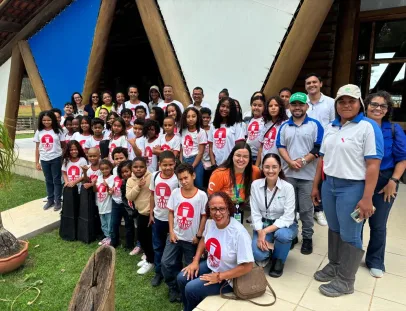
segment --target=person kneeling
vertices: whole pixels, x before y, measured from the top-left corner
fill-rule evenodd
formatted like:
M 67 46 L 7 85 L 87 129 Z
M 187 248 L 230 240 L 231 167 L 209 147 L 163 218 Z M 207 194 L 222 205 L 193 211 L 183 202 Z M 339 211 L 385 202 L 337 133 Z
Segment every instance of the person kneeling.
M 285 176 L 282 170 L 280 157 L 277 154 L 269 153 L 264 158 L 262 167 L 264 178 L 256 180 L 252 183 L 250 201 L 253 232 L 252 248 L 255 261 L 261 266 L 265 267 L 271 258 L 271 267 L 269 273 L 270 277 L 280 277 L 283 273 L 284 264 L 286 260 L 291 247 L 292 240 L 297 236 L 298 231 L 298 227 L 295 221 L 295 194 L 293 186 L 284 180 Z

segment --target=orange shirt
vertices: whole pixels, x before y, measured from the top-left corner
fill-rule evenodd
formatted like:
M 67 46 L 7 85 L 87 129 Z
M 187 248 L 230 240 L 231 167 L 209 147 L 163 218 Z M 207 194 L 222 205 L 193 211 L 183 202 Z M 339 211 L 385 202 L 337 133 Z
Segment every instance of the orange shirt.
M 209 181 L 208 190 L 207 190 L 209 195 L 215 192 L 221 191 L 226 193 L 229 195 L 233 202 L 241 202 L 245 201 L 245 193 L 244 182 L 242 173 L 236 175 L 236 179 L 237 189 L 239 194 L 239 198 L 237 199 L 235 191 L 235 187 L 232 186 L 231 176 L 230 173 L 230 169 L 217 168 L 212 174 Z M 261 178 L 261 172 L 258 167 L 253 165 L 252 168 L 252 181 Z

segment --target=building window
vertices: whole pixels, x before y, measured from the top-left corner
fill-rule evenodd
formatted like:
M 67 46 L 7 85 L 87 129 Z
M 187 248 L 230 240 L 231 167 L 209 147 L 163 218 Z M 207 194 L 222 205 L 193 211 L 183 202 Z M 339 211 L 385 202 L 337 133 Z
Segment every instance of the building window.
M 361 22 L 359 32 L 358 47 L 355 72 L 355 83 L 360 86 L 363 94 L 373 93 L 380 90 L 385 90 L 392 94 L 395 105 L 393 117 L 393 121 L 406 121 L 406 88 L 405 79 L 406 57 L 406 19 L 385 21 L 383 20 L 375 21 Z

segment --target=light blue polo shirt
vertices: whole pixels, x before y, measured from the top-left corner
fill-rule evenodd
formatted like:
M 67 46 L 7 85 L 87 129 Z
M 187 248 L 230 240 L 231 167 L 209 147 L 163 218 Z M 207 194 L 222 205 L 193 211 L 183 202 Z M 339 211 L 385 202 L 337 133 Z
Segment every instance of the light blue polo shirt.
M 353 120 L 341 125 L 339 117 L 326 127 L 320 153 L 323 157 L 324 161 L 324 170 L 325 174 L 333 177 L 352 180 L 365 180 L 366 170 L 366 159 L 382 159 L 384 154 L 384 145 L 382 131 L 376 122 L 364 116 L 361 112 Z
M 335 103 L 334 99 L 321 93 L 321 96 L 319 100 L 316 104 L 312 104 L 308 96 L 307 101 L 309 108 L 307 111 L 307 115 L 311 118 L 318 120 L 322 125 L 325 130 L 327 125 L 335 119 L 335 106 L 334 108 Z
M 323 134 L 323 128 L 319 121 L 306 116 L 303 122 L 299 127 L 295 124 L 292 117 L 286 122 L 282 124 L 279 130 L 276 143 L 277 148 L 286 148 L 289 155 L 292 160 L 300 159 L 306 155 L 317 145 L 321 145 Z M 317 164 L 317 159 L 303 167 L 298 171 L 293 170 L 288 167 L 284 168 L 285 175 L 288 177 L 307 180 L 313 180 L 315 175 Z

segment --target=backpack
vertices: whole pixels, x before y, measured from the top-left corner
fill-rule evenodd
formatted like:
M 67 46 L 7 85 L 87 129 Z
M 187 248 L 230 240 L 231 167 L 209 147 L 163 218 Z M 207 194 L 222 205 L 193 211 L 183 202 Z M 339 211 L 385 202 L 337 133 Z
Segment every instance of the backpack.
M 406 184 L 406 172 L 405 170 L 399 180 L 401 182 L 404 184 Z M 395 138 L 395 124 L 393 123 L 391 123 L 392 137 L 394 140 Z

